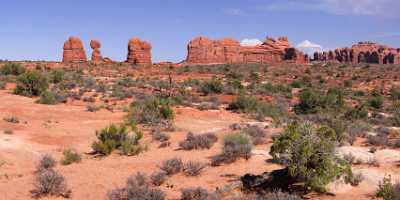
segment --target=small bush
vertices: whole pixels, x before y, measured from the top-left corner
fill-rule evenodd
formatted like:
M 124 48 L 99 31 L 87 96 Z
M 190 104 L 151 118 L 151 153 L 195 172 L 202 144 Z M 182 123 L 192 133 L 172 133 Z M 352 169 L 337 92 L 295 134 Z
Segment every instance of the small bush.
M 351 176 L 346 177 L 346 182 L 351 184 L 353 186 L 357 186 L 364 180 L 364 176 L 360 173 L 356 173 L 358 174 L 355 174 Z
M 150 179 L 153 185 L 158 186 L 162 185 L 166 180 L 167 176 L 167 174 L 163 171 L 159 172 L 157 172 L 153 173 L 150 177 Z
M 207 165 L 201 162 L 191 161 L 190 161 L 186 163 L 185 163 L 183 167 L 183 171 L 186 176 L 198 176 L 206 166 Z
M 213 145 L 218 139 L 214 134 L 210 133 L 199 135 L 194 135 L 193 133 L 189 132 L 187 135 L 185 140 L 180 142 L 179 145 L 182 149 L 186 150 L 201 149 L 210 149 Z
M 49 154 L 47 154 L 43 156 L 39 162 L 39 163 L 36 168 L 37 170 L 37 172 L 46 171 L 44 170 L 49 170 L 55 167 L 57 163 L 55 159 Z
M 163 121 L 172 120 L 174 117 L 174 112 L 171 107 L 170 102 L 164 99 L 155 97 L 145 97 L 145 98 L 137 100 L 131 104 L 129 112 L 128 111 L 127 121 L 134 124 L 141 123 L 153 125 L 159 124 Z
M 4 75 L 15 75 L 17 76 L 24 73 L 27 70 L 19 64 L 12 63 L 8 63 L 4 65 L 0 68 L 0 73 Z
M 22 74 L 17 77 L 17 85 L 15 89 L 14 88 L 14 93 L 20 95 L 32 97 L 30 96 L 38 96 L 48 89 L 49 86 L 46 77 L 44 76 L 40 73 L 36 71 L 29 71 Z
M 63 151 L 64 158 L 63 159 L 60 164 L 67 165 L 74 163 L 79 163 L 82 159 L 80 154 L 76 152 L 76 150 L 71 149 L 67 149 Z
M 224 88 L 222 83 L 219 79 L 215 78 L 211 79 L 213 80 L 206 81 L 202 83 L 200 88 L 201 92 L 205 95 L 214 94 L 218 94 L 222 93 L 223 89 Z
M 390 175 L 389 177 L 384 177 L 382 181 L 379 183 L 378 188 L 376 192 L 376 197 L 382 198 L 385 200 L 395 200 L 400 199 L 400 185 L 399 183 L 393 184 L 391 180 L 391 179 Z
M 159 168 L 163 171 L 168 175 L 170 176 L 179 173 L 183 168 L 183 163 L 181 159 L 177 158 L 173 158 L 171 159 L 165 160 Z
M 250 136 L 254 145 L 257 145 L 264 144 L 266 139 L 266 134 L 265 130 L 255 125 L 251 125 L 253 126 L 248 126 L 243 129 L 242 132 Z
M 389 140 L 387 136 L 385 135 L 379 134 L 375 136 L 369 136 L 367 140 L 369 144 L 377 146 L 387 146 L 389 144 Z
M 51 71 L 49 80 L 51 81 L 49 82 L 56 84 L 62 82 L 64 80 L 65 72 L 65 71 L 60 69 L 56 69 L 56 70 Z
M 125 125 L 121 125 L 117 126 L 117 125 L 112 124 L 105 128 L 100 131 L 96 131 L 96 135 L 98 140 L 92 144 L 92 148 L 95 154 L 96 153 L 104 155 L 108 155 L 112 153 L 116 149 L 120 149 L 124 155 L 135 155 L 139 153 L 143 150 L 139 143 L 144 134 L 135 127 L 131 127 L 131 131 Z
M 163 142 L 169 141 L 170 140 L 170 136 L 168 134 L 160 132 L 161 131 L 154 131 L 152 134 L 152 139 L 156 141 Z
M 54 93 L 49 91 L 45 91 L 41 93 L 40 97 L 41 98 L 37 100 L 36 103 L 43 104 L 51 105 L 55 105 L 57 102 L 56 97 Z
M 232 163 L 241 158 L 248 159 L 251 157 L 252 144 L 251 141 L 250 137 L 244 134 L 240 133 L 230 133 L 224 137 L 224 145 L 223 149 L 221 153 L 211 158 L 211 165 L 214 166 L 218 166 L 222 164 L 223 163 Z
M 108 192 L 107 197 L 108 200 L 164 200 L 166 195 L 163 191 L 157 188 L 153 187 L 149 184 L 146 179 L 147 179 L 144 174 L 139 173 L 135 176 L 129 177 L 126 186 L 122 188 L 117 188 Z
M 372 96 L 368 99 L 368 104 L 373 108 L 378 109 L 382 108 L 384 99 L 382 95 L 378 94 L 376 94 Z
M 2 132 L 5 134 L 6 134 L 10 135 L 13 134 L 13 130 L 11 129 L 6 129 Z
M 65 198 L 69 198 L 71 194 L 71 190 L 67 188 L 67 185 L 65 179 L 63 175 L 51 169 L 47 169 L 38 173 L 35 179 L 34 185 L 34 189 L 31 191 L 33 195 L 33 197 L 38 198 L 45 196 L 51 195 L 52 196 L 60 196 Z
M 200 187 L 196 187 L 198 188 L 185 188 L 181 190 L 181 200 L 216 200 L 220 199 L 216 194 L 212 193 L 210 193 L 206 190 Z

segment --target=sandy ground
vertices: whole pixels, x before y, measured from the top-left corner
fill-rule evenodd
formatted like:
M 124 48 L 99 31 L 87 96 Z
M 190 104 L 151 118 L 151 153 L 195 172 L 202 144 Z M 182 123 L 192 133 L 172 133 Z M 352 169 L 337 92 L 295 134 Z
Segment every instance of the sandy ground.
M 111 112 L 104 109 L 94 113 L 86 111 L 86 107 L 82 105 L 58 105 L 52 106 L 35 104 L 33 99 L 10 94 L 5 91 L 0 91 L 0 117 L 17 116 L 21 123 L 15 124 L 0 120 L 0 200 L 19 200 L 30 199 L 35 167 L 42 154 L 50 153 L 59 161 L 62 157 L 62 151 L 66 148 L 74 148 L 83 155 L 83 162 L 67 166 L 59 165 L 55 168 L 65 176 L 69 186 L 73 192 L 71 200 L 80 200 L 105 199 L 106 193 L 113 188 L 124 185 L 127 178 L 139 171 L 149 174 L 158 170 L 158 166 L 163 160 L 174 157 L 180 157 L 185 161 L 192 160 L 209 162 L 209 157 L 218 153 L 222 145 L 218 143 L 208 150 L 183 151 L 178 149 L 178 143 L 185 138 L 187 132 L 191 131 L 196 134 L 210 132 L 215 132 L 220 138 L 228 131 L 231 124 L 246 121 L 240 115 L 222 110 L 200 111 L 196 109 L 180 107 L 175 110 L 177 114 L 175 122 L 178 131 L 171 133 L 171 146 L 164 148 L 158 148 L 159 143 L 151 141 L 149 134 L 145 133 L 144 142 L 149 144 L 149 150 L 137 156 L 128 157 L 115 154 L 101 159 L 85 154 L 91 150 L 90 146 L 95 139 L 95 131 L 102 128 L 111 123 L 121 122 L 124 116 L 123 112 Z M 269 155 L 262 155 L 269 150 L 270 144 L 256 146 L 255 155 L 249 161 L 241 160 L 233 164 L 217 167 L 207 167 L 199 177 L 186 177 L 181 174 L 172 176 L 161 188 L 167 193 L 167 199 L 179 199 L 180 189 L 185 187 L 200 186 L 211 190 L 222 187 L 238 179 L 223 175 L 235 175 L 232 177 L 238 177 L 246 173 L 253 173 L 257 174 L 279 168 L 280 166 L 265 162 Z M 397 163 L 392 160 L 379 168 L 373 168 L 366 166 L 360 166 L 356 170 L 369 175 L 360 187 L 341 186 L 337 189 L 336 196 L 311 196 L 312 199 L 339 199 L 343 200 L 370 199 L 374 192 L 378 180 L 389 172 L 393 174 L 400 174 L 399 170 L 393 168 Z M 6 129 L 13 129 L 13 134 L 9 135 L 1 133 Z M 277 133 L 277 129 L 267 129 L 269 134 Z M 387 154 L 383 151 L 382 157 Z M 44 199 L 57 199 L 49 197 Z

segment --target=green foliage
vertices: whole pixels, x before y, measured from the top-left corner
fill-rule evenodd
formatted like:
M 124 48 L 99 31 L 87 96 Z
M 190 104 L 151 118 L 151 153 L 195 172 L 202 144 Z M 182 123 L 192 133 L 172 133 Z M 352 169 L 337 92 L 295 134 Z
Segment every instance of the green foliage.
M 203 82 L 200 87 L 200 91 L 205 95 L 214 94 L 218 94 L 222 93 L 223 89 L 223 85 L 222 81 L 214 77 L 214 78 L 208 81 Z
M 291 86 L 286 85 L 282 84 L 278 84 L 266 83 L 267 84 L 262 84 L 258 89 L 258 91 L 259 93 L 269 95 L 281 93 L 279 94 L 287 94 L 285 95 L 291 94 L 292 89 Z
M 17 77 L 17 86 L 14 91 L 15 94 L 26 96 L 38 96 L 48 89 L 49 86 L 46 77 L 44 76 L 40 73 L 36 71 L 29 71 L 22 74 Z
M 391 98 L 394 100 L 400 100 L 400 89 L 398 88 L 391 88 L 390 93 Z
M 54 93 L 50 91 L 45 90 L 47 91 L 42 92 L 40 96 L 40 99 L 39 99 L 35 102 L 41 104 L 53 105 L 57 103 L 56 97 Z
M 333 181 L 345 173 L 350 174 L 351 170 L 348 164 L 344 161 L 338 158 L 335 154 L 335 146 L 336 134 L 334 130 L 328 127 L 324 126 L 317 129 L 309 122 L 301 123 L 297 122 L 293 122 L 285 129 L 283 134 L 273 140 L 273 144 L 271 148 L 270 153 L 274 160 L 286 165 L 289 170 L 290 176 L 305 184 L 306 188 L 318 191 L 324 191 L 327 184 Z
M 345 118 L 351 120 L 355 120 L 366 119 L 368 116 L 368 112 L 363 105 L 352 108 L 350 108 L 345 114 Z
M 384 98 L 381 94 L 375 93 L 377 94 L 373 94 L 368 100 L 368 104 L 373 108 L 378 109 L 382 108 L 384 100 Z
M 398 184 L 393 184 L 391 180 L 391 179 L 390 175 L 389 177 L 384 177 L 382 181 L 382 182 L 379 183 L 378 188 L 376 192 L 376 197 L 384 198 L 382 199 L 384 200 L 396 200 L 400 199 L 400 185 Z
M 135 155 L 141 152 L 142 148 L 139 145 L 139 141 L 143 136 L 142 132 L 138 131 L 136 127 L 132 127 L 131 130 L 126 126 L 122 124 L 118 126 L 113 124 L 112 124 L 107 127 L 99 131 L 96 131 L 96 136 L 98 140 L 92 144 L 92 148 L 96 154 L 108 155 L 112 153 L 116 149 L 120 149 L 124 155 Z
M 344 95 L 342 89 L 338 88 L 333 88 L 328 90 L 325 94 L 321 92 L 308 88 L 306 88 L 301 91 L 299 95 L 299 100 L 300 100 L 299 104 L 295 105 L 294 109 L 297 114 L 309 114 L 316 113 L 321 110 L 326 109 L 338 109 L 343 107 L 344 105 Z
M 128 123 L 134 123 L 132 124 L 141 123 L 154 125 L 166 120 L 172 120 L 174 117 L 174 112 L 170 105 L 171 104 L 168 99 L 164 99 L 159 97 L 150 96 L 152 97 L 146 97 L 142 99 L 138 99 L 130 105 L 130 109 L 128 113 L 127 119 Z
M 65 71 L 61 69 L 58 69 L 51 71 L 49 78 L 50 82 L 56 84 L 62 82 L 64 80 L 65 72 Z
M 352 80 L 345 80 L 343 83 L 344 87 L 348 88 L 352 87 L 352 83 L 353 85 Z
M 63 155 L 64 157 L 62 161 L 61 159 L 61 164 L 64 165 L 69 165 L 73 163 L 77 163 L 81 162 L 82 159 L 81 156 L 76 150 L 72 149 L 67 149 L 63 151 Z
M 24 73 L 27 70 L 19 64 L 13 63 L 8 63 L 4 65 L 0 68 L 0 73 L 4 75 L 15 75 L 17 76 Z

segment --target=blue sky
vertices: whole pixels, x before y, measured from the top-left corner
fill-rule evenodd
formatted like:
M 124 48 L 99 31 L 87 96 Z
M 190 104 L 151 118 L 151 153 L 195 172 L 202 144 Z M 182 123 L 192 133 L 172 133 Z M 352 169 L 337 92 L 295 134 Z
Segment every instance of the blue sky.
M 186 46 L 189 40 L 200 35 L 216 38 L 231 37 L 239 40 L 248 39 L 257 39 L 262 41 L 267 36 L 278 37 L 276 36 L 287 35 L 293 47 L 307 39 L 315 44 L 321 45 L 323 49 L 350 46 L 353 42 L 368 40 L 380 42 L 396 47 L 400 47 L 400 0 L 200 0 L 111 0 L 1 0 L 1 7 L 0 18 L 1 22 L 0 35 L 0 59 L 19 60 L 25 59 L 34 60 L 61 60 L 63 43 L 70 35 L 79 36 L 84 41 L 88 58 L 91 53 L 89 45 L 90 39 L 99 39 L 102 43 L 102 55 L 121 61 L 126 59 L 128 40 L 133 37 L 139 37 L 152 43 L 153 61 L 179 61 L 184 59 L 186 55 Z

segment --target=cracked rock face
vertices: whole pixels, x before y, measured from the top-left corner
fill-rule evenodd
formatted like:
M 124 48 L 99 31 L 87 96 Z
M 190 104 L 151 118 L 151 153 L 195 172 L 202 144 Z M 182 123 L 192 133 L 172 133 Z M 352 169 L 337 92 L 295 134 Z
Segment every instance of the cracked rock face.
M 80 38 L 76 37 L 71 37 L 64 43 L 63 52 L 63 62 L 76 63 L 82 62 L 86 62 L 87 60 L 86 54 L 84 49 L 83 44 Z
M 226 63 L 230 64 L 235 63 L 263 63 L 276 62 L 289 61 L 297 63 L 305 63 L 309 60 L 305 55 L 296 49 L 290 46 L 289 42 L 287 37 L 281 37 L 277 39 L 271 38 L 267 38 L 262 44 L 254 46 L 241 46 L 239 41 L 230 38 L 226 38 L 221 40 L 212 40 L 205 37 L 197 37 L 189 42 L 187 49 L 188 53 L 186 63 L 193 64 L 222 64 Z

